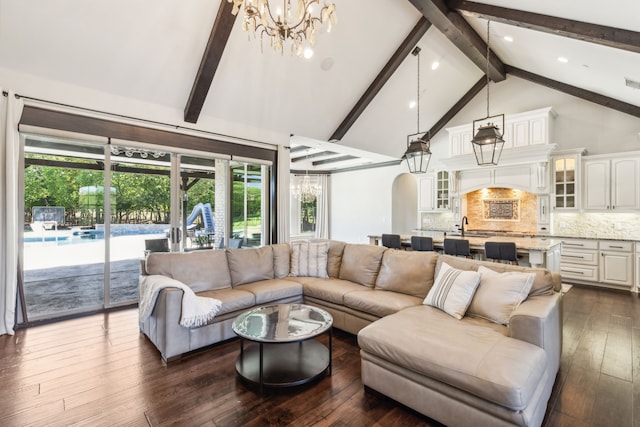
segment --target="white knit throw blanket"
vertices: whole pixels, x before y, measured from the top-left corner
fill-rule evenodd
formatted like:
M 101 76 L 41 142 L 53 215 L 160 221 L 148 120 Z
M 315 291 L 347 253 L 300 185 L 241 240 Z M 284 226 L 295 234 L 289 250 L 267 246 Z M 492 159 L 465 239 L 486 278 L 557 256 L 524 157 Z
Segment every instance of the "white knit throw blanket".
M 195 294 L 191 288 L 179 281 L 160 275 L 143 276 L 140 285 L 140 290 L 139 313 L 140 319 L 144 321 L 148 319 L 152 312 L 155 305 L 158 294 L 162 289 L 170 287 L 177 288 L 183 290 L 182 305 L 180 325 L 184 327 L 196 327 L 204 325 L 216 315 L 221 308 L 222 302 L 216 299 L 207 297 L 202 297 Z

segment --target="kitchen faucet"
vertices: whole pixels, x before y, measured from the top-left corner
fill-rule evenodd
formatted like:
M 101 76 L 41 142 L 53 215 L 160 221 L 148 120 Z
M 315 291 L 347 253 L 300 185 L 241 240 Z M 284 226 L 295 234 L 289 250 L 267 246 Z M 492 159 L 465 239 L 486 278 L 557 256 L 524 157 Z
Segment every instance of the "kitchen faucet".
M 465 224 L 468 225 L 468 220 L 467 216 L 463 216 L 462 221 L 461 219 L 461 224 L 459 227 L 461 232 L 461 236 L 464 237 L 464 233 L 465 231 L 464 226 Z

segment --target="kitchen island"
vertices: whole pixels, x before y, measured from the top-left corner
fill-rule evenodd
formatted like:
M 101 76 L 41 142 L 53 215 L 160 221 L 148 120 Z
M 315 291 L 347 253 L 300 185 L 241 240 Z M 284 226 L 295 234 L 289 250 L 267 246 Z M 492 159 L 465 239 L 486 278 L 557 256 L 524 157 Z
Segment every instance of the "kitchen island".
M 512 242 L 516 244 L 517 252 L 522 258 L 521 264 L 525 265 L 528 263 L 532 267 L 544 267 L 551 271 L 560 272 L 561 239 L 546 237 L 525 237 L 501 235 L 500 236 L 478 235 L 470 232 L 463 237 L 459 234 L 453 234 L 446 232 L 446 238 L 457 239 L 464 239 L 469 240 L 470 249 L 478 254 L 481 259 L 484 259 L 484 243 L 488 241 L 493 242 Z M 439 231 L 418 231 L 406 234 L 401 234 L 401 241 L 409 244 L 412 236 L 427 236 L 433 239 L 434 250 L 442 249 L 445 236 L 445 232 Z M 368 235 L 370 244 L 379 245 L 381 240 L 381 235 Z

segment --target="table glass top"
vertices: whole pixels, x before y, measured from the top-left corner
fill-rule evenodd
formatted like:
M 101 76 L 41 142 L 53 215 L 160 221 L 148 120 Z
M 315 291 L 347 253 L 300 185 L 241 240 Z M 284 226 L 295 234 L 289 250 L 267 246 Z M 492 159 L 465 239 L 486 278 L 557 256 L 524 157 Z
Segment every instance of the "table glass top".
M 319 308 L 301 304 L 279 304 L 253 309 L 238 316 L 233 323 L 232 328 L 235 333 L 241 337 L 254 341 L 263 342 L 287 342 L 300 341 L 320 335 L 331 327 L 333 319 L 329 313 Z

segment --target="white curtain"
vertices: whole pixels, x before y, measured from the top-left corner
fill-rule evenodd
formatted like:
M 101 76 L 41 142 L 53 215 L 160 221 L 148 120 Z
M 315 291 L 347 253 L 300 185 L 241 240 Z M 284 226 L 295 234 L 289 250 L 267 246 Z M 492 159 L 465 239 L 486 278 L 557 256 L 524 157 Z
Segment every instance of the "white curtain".
M 15 313 L 17 297 L 17 275 L 19 224 L 18 198 L 19 155 L 20 138 L 18 131 L 18 122 L 21 116 L 23 108 L 23 99 L 17 99 L 12 91 L 8 91 L 8 96 L 2 98 L 0 108 L 0 246 L 0 335 L 7 334 L 13 335 L 15 323 Z
M 278 149 L 278 154 L 277 189 L 278 187 L 277 196 L 277 243 L 287 243 L 290 239 L 290 148 L 279 144 Z
M 329 233 L 329 175 L 323 174 L 325 175 L 317 175 L 318 181 L 321 191 L 317 198 L 316 229 L 315 237 L 322 239 L 329 239 Z

